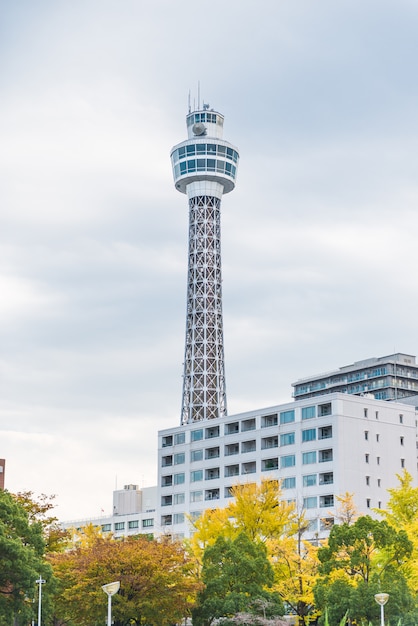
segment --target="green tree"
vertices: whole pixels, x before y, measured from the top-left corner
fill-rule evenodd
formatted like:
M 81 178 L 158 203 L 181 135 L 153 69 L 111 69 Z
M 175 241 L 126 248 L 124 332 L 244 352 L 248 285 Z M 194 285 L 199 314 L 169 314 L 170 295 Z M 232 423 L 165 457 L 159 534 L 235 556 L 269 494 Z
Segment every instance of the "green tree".
M 198 594 L 197 606 L 192 611 L 194 626 L 209 626 L 214 619 L 231 617 L 241 612 L 254 612 L 257 601 L 262 608 L 264 599 L 264 608 L 273 606 L 276 615 L 283 613 L 283 606 L 278 596 L 268 591 L 272 586 L 274 578 L 273 570 L 267 556 L 267 550 L 264 544 L 253 541 L 244 533 L 240 533 L 237 537 L 230 539 L 219 536 L 213 545 L 209 545 L 205 550 L 203 555 L 202 576 L 204 587 Z
M 13 495 L 6 491 L 0 491 L 0 626 L 13 624 L 28 624 L 34 615 L 36 591 L 36 581 L 40 576 L 49 583 L 49 591 L 45 595 L 45 602 L 43 606 L 46 616 L 48 613 L 50 591 L 53 587 L 53 581 L 51 568 L 44 560 L 45 545 L 42 528 L 39 522 L 30 520 L 27 511 L 16 499 Z
M 320 577 L 314 589 L 317 606 L 323 611 L 327 609 L 331 624 L 340 620 L 348 610 L 350 619 L 360 621 L 368 621 L 378 618 L 379 608 L 374 599 L 374 593 L 390 589 L 391 601 L 387 608 L 388 617 L 401 615 L 410 609 L 413 601 L 401 569 L 411 556 L 412 545 L 404 531 L 397 531 L 386 522 L 375 520 L 368 516 L 363 516 L 351 525 L 347 524 L 337 525 L 332 528 L 327 545 L 318 550 Z

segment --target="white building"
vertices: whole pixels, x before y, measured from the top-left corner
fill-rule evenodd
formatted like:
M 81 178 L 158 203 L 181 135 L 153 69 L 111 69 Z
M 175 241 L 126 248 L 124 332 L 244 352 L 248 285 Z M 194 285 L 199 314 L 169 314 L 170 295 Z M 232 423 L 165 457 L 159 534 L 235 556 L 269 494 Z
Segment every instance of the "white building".
M 284 496 L 287 500 L 294 500 L 299 508 L 305 508 L 310 524 L 310 538 L 323 537 L 336 512 L 336 496 L 352 491 L 359 513 L 373 514 L 373 508 L 385 507 L 389 496 L 386 489 L 397 486 L 396 474 L 406 468 L 415 478 L 417 465 L 415 407 L 404 404 L 380 401 L 373 398 L 336 393 L 231 416 L 192 423 L 161 431 L 159 435 L 157 530 L 179 537 L 188 537 L 193 531 L 189 520 L 199 516 L 205 509 L 227 506 L 231 487 L 237 483 L 258 482 L 267 477 L 281 480 Z
M 154 535 L 156 521 L 157 499 L 157 486 L 139 489 L 138 485 L 130 484 L 125 486 L 123 490 L 115 490 L 113 493 L 113 513 L 110 515 L 103 515 L 98 517 L 78 519 L 66 521 L 62 523 L 63 528 L 68 529 L 72 528 L 78 530 L 90 524 L 99 528 L 105 533 L 110 532 L 117 538 L 133 535 L 143 534 Z

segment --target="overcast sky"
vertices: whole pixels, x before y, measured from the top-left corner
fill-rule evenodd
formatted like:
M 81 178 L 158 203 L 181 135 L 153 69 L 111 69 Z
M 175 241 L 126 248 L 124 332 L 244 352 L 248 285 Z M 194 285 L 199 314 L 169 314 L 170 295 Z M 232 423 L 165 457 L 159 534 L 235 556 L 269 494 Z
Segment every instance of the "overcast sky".
M 365 358 L 401 351 L 417 355 L 418 111 L 418 6 L 415 0 L 213 0 L 209 2 L 177 0 L 17 0 L 0 4 L 0 457 L 6 458 L 6 485 L 9 490 L 56 494 L 57 514 L 65 520 L 111 512 L 113 489 L 132 482 L 147 487 L 157 483 L 157 430 L 179 425 L 185 324 L 188 214 L 186 197 L 174 190 L 169 155 L 171 147 L 185 139 L 188 92 L 196 99 L 198 80 L 202 99 L 225 116 L 224 137 L 241 150 L 237 187 L 222 202 L 223 299 L 228 410 L 232 414 L 290 401 L 293 381 Z

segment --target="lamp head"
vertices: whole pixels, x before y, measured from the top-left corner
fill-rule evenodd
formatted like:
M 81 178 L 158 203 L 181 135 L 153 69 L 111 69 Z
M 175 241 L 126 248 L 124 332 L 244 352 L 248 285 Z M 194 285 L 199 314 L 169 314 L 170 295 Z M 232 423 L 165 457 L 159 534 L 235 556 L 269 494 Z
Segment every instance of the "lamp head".
M 119 591 L 120 585 L 120 581 L 110 583 L 106 584 L 101 587 L 104 592 L 109 596 L 111 596 L 115 594 Z
M 379 593 L 374 595 L 375 601 L 382 606 L 384 606 L 387 602 L 389 598 L 389 594 L 385 593 Z

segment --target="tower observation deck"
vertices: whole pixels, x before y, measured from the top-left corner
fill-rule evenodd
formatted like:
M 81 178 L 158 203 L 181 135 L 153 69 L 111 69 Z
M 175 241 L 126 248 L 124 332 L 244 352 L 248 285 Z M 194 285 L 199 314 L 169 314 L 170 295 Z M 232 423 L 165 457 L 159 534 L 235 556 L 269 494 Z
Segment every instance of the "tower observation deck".
M 171 151 L 173 174 L 176 189 L 188 196 L 189 208 L 189 235 L 186 330 L 181 420 L 183 424 L 221 417 L 227 414 L 224 354 L 222 303 L 220 212 L 222 194 L 234 190 L 239 156 L 236 148 L 222 139 L 224 118 L 220 113 L 210 110 L 208 105 L 204 105 L 203 109 L 191 112 L 187 116 L 188 139 L 177 145 Z

